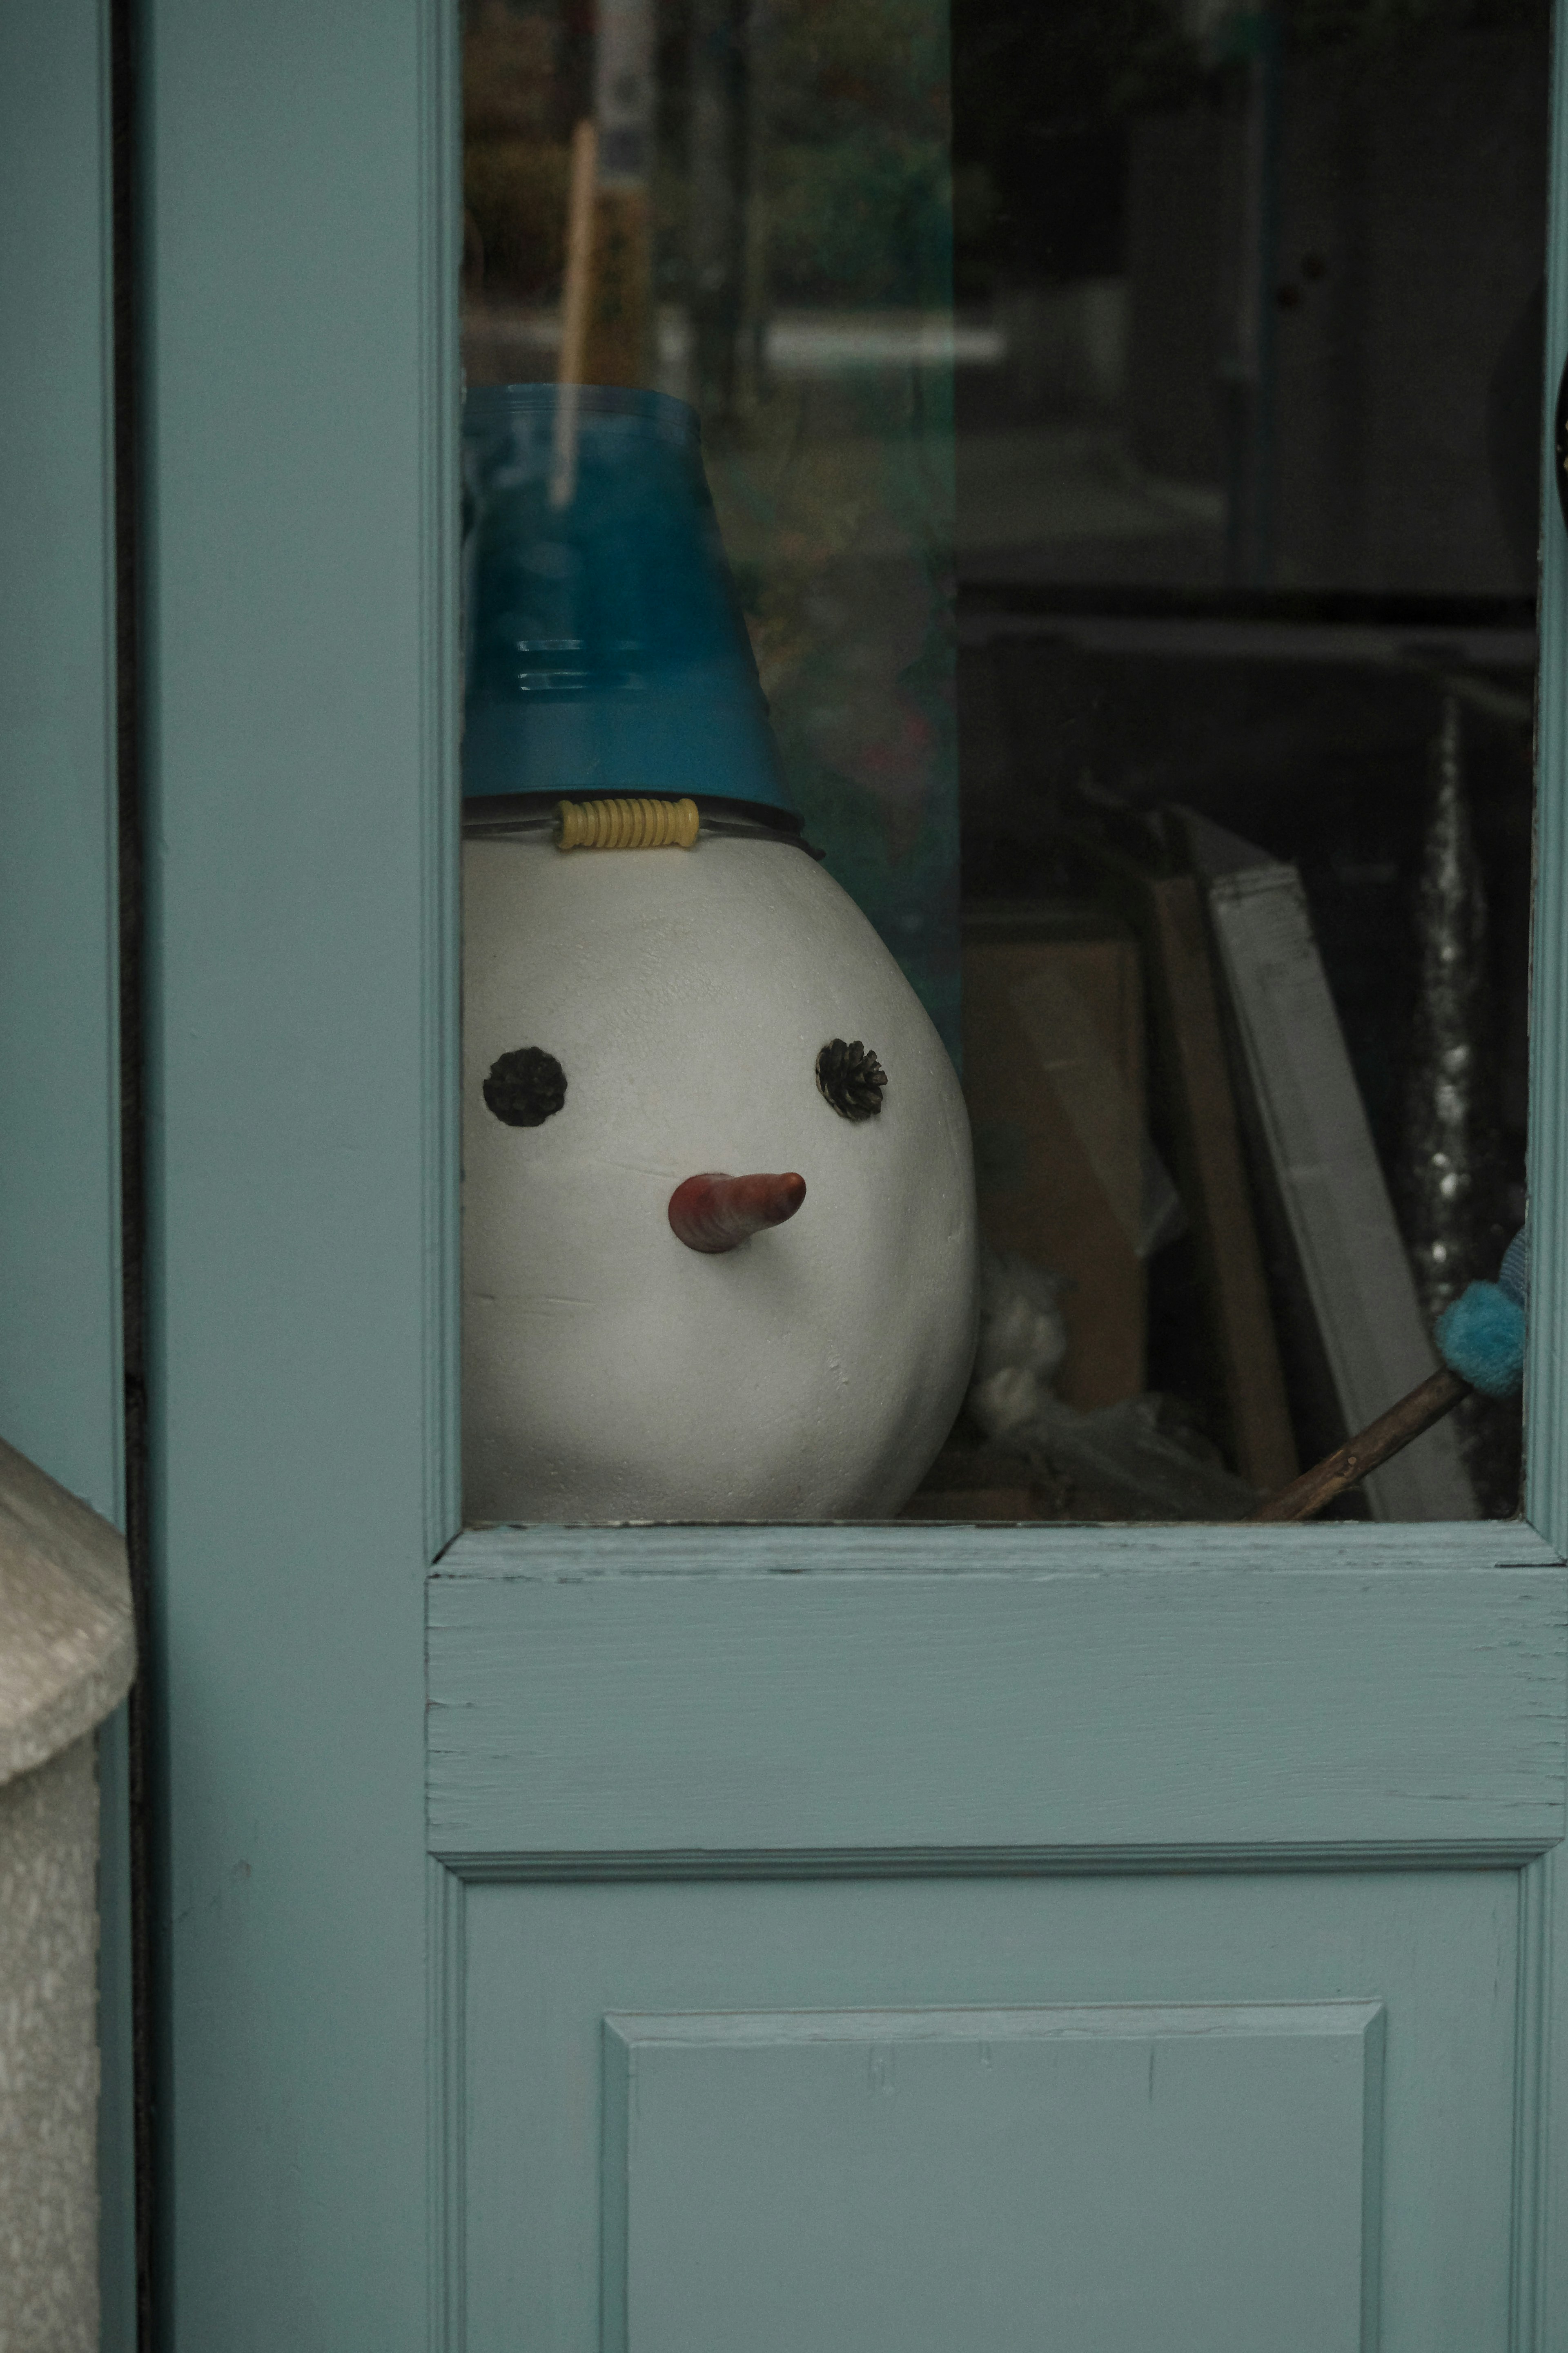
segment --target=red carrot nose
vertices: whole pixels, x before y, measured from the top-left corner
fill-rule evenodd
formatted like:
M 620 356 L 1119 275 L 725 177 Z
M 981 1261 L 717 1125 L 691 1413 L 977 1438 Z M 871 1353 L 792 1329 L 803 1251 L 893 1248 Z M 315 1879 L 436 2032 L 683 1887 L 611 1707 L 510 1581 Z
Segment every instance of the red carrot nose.
M 805 1179 L 797 1173 L 733 1176 L 713 1172 L 689 1176 L 670 1196 L 668 1215 L 672 1230 L 689 1249 L 706 1254 L 720 1254 L 733 1249 L 754 1233 L 784 1222 L 799 1209 L 806 1193 Z

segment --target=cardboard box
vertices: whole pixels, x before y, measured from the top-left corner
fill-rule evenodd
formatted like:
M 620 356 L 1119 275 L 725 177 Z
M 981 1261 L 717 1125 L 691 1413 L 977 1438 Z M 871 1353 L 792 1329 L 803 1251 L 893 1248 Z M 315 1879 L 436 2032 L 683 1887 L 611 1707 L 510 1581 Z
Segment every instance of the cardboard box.
M 1061 1303 L 1070 1346 L 1054 1384 L 1067 1402 L 1087 1410 L 1137 1394 L 1146 1384 L 1147 1303 L 1142 1240 L 1147 1150 L 1144 1015 L 1139 953 L 1131 932 L 1098 910 L 1049 904 L 966 909 L 963 963 L 964 1086 L 974 1137 L 981 1229 L 988 1240 L 1068 1279 Z

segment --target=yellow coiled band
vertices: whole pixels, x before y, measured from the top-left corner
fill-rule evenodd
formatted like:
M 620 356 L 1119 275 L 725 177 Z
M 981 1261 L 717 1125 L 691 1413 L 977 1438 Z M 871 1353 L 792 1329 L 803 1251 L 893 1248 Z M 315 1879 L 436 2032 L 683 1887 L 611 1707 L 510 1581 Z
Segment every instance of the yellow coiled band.
M 640 797 L 603 799 L 581 803 L 563 800 L 558 805 L 557 849 L 630 849 L 676 846 L 689 849 L 697 843 L 700 817 L 696 802 L 687 797 L 676 801 Z

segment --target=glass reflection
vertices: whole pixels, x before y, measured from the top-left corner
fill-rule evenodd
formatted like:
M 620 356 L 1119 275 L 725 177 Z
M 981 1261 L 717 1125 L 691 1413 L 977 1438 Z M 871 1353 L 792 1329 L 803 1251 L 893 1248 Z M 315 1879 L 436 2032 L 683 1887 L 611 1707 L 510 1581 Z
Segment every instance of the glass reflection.
M 693 403 L 702 418 L 706 469 L 795 799 L 834 874 L 873 918 L 958 1056 L 958 801 L 952 679 L 952 322 L 946 12 L 937 0 L 873 0 L 850 5 L 698 0 L 682 8 L 617 0 L 595 10 L 482 0 L 465 17 L 465 375 L 473 386 L 562 375 L 573 142 L 588 124 L 598 143 L 582 376 L 593 385 L 647 385 Z
M 1523 1212 L 1535 577 L 1538 543 L 1548 13 L 1542 0 L 1063 1 L 469 0 L 465 15 L 465 374 L 470 387 L 535 383 L 655 388 L 689 402 L 791 794 L 830 866 L 898 955 L 963 1071 L 975 1140 L 990 1288 L 975 1390 L 910 1511 L 963 1517 L 1231 1517 L 1384 1406 L 1430 1356 L 1430 1324 L 1472 1277 L 1493 1275 Z M 1477 1398 L 1334 1511 L 1420 1519 L 1516 1508 L 1519 1410 Z M 1291 995 L 1259 980 L 1263 909 L 1289 937 Z M 1289 1048 L 1304 1111 L 1291 1131 L 1277 1082 Z M 1309 1145 L 1319 1170 L 1316 1209 L 1292 1172 Z

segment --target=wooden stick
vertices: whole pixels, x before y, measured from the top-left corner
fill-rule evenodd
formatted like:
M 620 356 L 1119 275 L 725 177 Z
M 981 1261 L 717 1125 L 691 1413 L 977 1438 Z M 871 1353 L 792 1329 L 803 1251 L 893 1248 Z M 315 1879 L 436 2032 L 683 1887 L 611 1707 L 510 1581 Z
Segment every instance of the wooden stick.
M 1469 1385 L 1446 1368 L 1438 1370 L 1364 1430 L 1266 1501 L 1248 1519 L 1248 1524 L 1300 1522 L 1312 1516 L 1437 1421 L 1468 1393 Z
M 585 118 L 576 123 L 572 142 L 558 395 L 549 498 L 552 508 L 569 506 L 575 491 L 578 424 L 578 390 L 584 376 L 590 319 L 594 227 L 597 162 L 597 130 L 593 120 Z

